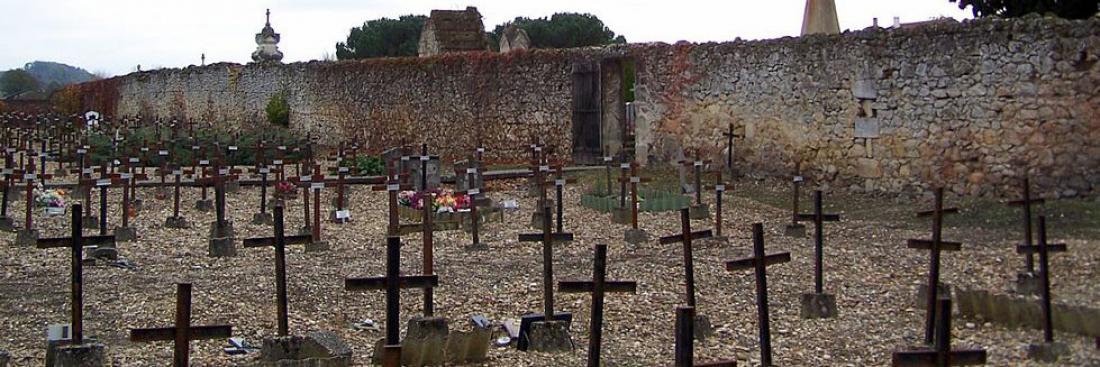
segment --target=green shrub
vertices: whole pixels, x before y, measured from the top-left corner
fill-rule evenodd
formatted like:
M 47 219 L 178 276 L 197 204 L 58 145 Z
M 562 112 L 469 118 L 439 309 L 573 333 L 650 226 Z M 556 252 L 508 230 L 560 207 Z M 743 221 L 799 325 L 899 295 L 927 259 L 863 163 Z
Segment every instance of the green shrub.
M 286 91 L 282 91 L 272 95 L 269 100 L 266 109 L 267 118 L 270 123 L 286 128 L 289 127 L 289 106 L 286 99 Z
M 377 156 L 359 156 L 354 161 L 350 161 L 350 163 L 345 163 L 345 165 L 352 165 L 353 174 L 363 176 L 377 176 L 384 175 L 384 164 L 381 158 Z

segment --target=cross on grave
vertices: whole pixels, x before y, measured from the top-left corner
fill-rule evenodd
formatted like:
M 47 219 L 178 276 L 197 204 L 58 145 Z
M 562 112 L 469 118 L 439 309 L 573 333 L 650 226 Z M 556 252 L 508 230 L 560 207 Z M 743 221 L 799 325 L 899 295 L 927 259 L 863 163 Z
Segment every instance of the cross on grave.
M 596 245 L 593 267 L 593 276 L 591 281 L 560 281 L 558 285 L 559 291 L 563 293 L 592 293 L 591 316 L 589 343 L 587 358 L 587 366 L 592 367 L 600 367 L 600 353 L 601 347 L 604 300 L 605 293 L 627 293 L 636 294 L 637 282 L 631 281 L 606 281 L 607 244 L 601 244 Z
M 257 165 L 251 169 L 252 173 L 259 175 L 261 179 L 260 190 L 260 212 L 253 215 L 252 224 L 272 224 L 273 220 L 270 213 L 267 212 L 267 200 L 268 177 L 271 173 L 271 167 L 264 163 L 263 159 L 258 157 Z
M 82 193 L 83 205 L 85 211 L 83 219 L 84 226 L 94 229 L 98 227 L 98 219 L 91 215 L 91 193 L 95 183 L 92 175 L 97 169 L 90 166 L 89 157 L 94 149 L 87 145 L 83 145 L 76 149 L 78 168 L 70 171 L 77 174 L 77 190 Z
M 722 234 L 723 222 L 722 216 L 723 200 L 723 195 L 727 188 L 726 184 L 723 180 L 723 175 L 721 170 L 715 170 L 715 184 L 706 186 L 707 189 L 711 189 L 715 191 L 716 210 L 715 211 L 715 239 L 720 242 L 725 242 L 729 239 Z
M 562 165 L 558 164 L 553 167 L 555 174 L 554 184 L 556 192 L 556 233 L 560 233 L 564 232 L 563 227 L 564 206 L 563 205 L 563 192 L 566 184 L 573 184 L 577 182 L 576 178 L 565 178 Z
M 540 209 L 545 206 L 550 207 L 546 193 L 546 185 L 552 183 L 546 181 L 546 174 L 551 171 L 551 166 L 541 161 L 533 162 L 533 164 L 530 168 L 532 171 L 532 186 L 537 192 L 536 210 L 532 212 L 531 221 L 531 226 L 536 228 L 541 225 L 543 218 L 539 217 L 545 213 Z
M 334 204 L 336 209 L 331 213 L 330 220 L 335 223 L 340 224 L 348 222 L 350 218 L 350 214 L 346 209 L 347 202 L 346 198 L 347 194 L 346 177 L 350 172 L 350 168 L 346 166 L 340 166 L 338 160 L 337 166 L 330 169 L 330 172 L 335 173 L 337 176 L 336 180 L 332 183 L 336 188 L 337 196 Z
M 325 176 L 321 173 L 319 165 L 313 165 L 314 170 L 314 174 L 308 176 L 304 175 L 297 177 L 292 177 L 290 182 L 295 182 L 297 186 L 304 188 L 303 196 L 304 218 L 306 225 L 299 233 L 309 233 L 312 237 L 311 243 L 307 247 L 307 251 L 321 251 L 328 248 L 327 243 L 322 240 L 321 235 L 320 207 L 321 197 L 321 189 L 332 184 L 326 182 Z M 310 219 L 309 203 L 311 190 L 314 194 L 312 224 L 310 224 Z
M 480 250 L 489 248 L 486 244 L 481 243 L 479 234 L 480 230 L 480 216 L 478 212 L 478 208 L 481 203 L 485 189 L 474 186 L 475 178 L 479 174 L 477 165 L 464 169 L 456 169 L 456 175 L 466 174 L 469 189 L 455 192 L 465 194 L 470 198 L 470 206 L 469 210 L 470 220 L 470 229 L 472 237 L 472 242 L 466 249 Z
M 167 199 L 168 194 L 166 188 L 170 185 L 166 182 L 167 177 L 170 173 L 169 162 L 169 150 L 164 148 L 163 144 L 159 143 L 158 142 L 156 154 L 160 163 L 157 174 L 159 178 L 159 185 L 155 193 L 155 198 L 159 200 Z
M 805 227 L 800 223 L 799 214 L 800 214 L 799 205 L 801 184 L 804 182 L 804 178 L 801 173 L 801 161 L 795 162 L 795 167 L 791 182 L 792 198 L 792 212 L 791 223 L 788 224 L 785 229 L 786 236 L 799 237 L 805 236 Z
M 174 341 L 173 367 L 185 367 L 189 365 L 190 341 L 228 338 L 232 336 L 232 326 L 223 324 L 207 326 L 191 326 L 191 303 L 192 285 L 188 283 L 177 283 L 177 289 L 175 319 L 175 324 L 171 327 L 140 329 L 131 329 L 129 341 L 137 342 Z
M 108 167 L 106 162 L 103 162 L 99 168 L 100 176 L 98 179 L 90 179 L 82 180 L 81 183 L 90 186 L 94 186 L 99 188 L 99 235 L 106 235 L 108 226 L 108 195 L 107 191 L 110 186 L 121 186 L 125 187 L 125 181 L 115 177 L 111 174 L 108 174 Z M 91 189 L 89 187 L 89 195 Z
M 1024 228 L 1023 234 L 1024 234 L 1023 242 L 1019 246 L 1033 246 L 1032 217 L 1032 204 L 1043 204 L 1045 201 L 1041 198 L 1032 198 L 1030 190 L 1029 178 L 1025 176 L 1022 180 L 1022 187 L 1023 191 L 1021 199 L 1008 202 L 1008 205 L 1021 207 L 1023 216 L 1022 221 Z M 1020 293 L 1031 294 L 1039 293 L 1040 289 L 1039 280 L 1037 279 L 1039 274 L 1035 273 L 1034 252 L 1025 252 L 1025 272 L 1020 272 L 1017 276 L 1017 289 Z
M 193 171 L 198 177 L 193 177 L 193 181 L 197 183 L 209 177 L 211 161 L 206 156 L 206 152 L 205 148 L 198 145 L 193 145 Z M 207 193 L 208 189 L 208 185 L 199 185 L 201 188 L 201 195 L 199 200 L 195 204 L 195 209 L 205 212 L 215 208 L 213 201 L 209 199 Z
M 1045 347 L 1054 351 L 1052 347 L 1054 340 L 1052 312 L 1051 302 L 1052 298 L 1050 290 L 1049 263 L 1049 254 L 1059 252 L 1066 252 L 1067 248 L 1066 244 L 1060 243 L 1054 244 L 1048 243 L 1046 233 L 1046 223 L 1045 216 L 1041 215 L 1038 218 L 1038 243 L 1035 245 L 1021 245 L 1017 247 L 1017 253 L 1025 254 L 1029 255 L 1038 254 L 1039 260 L 1040 292 L 1042 312 L 1042 320 L 1044 331 L 1044 336 Z M 1050 360 L 1052 362 L 1057 360 L 1057 354 L 1047 353 Z M 1032 348 L 1039 349 L 1044 347 L 1038 345 Z M 1037 358 L 1040 358 L 1039 354 L 1035 354 Z
M 692 186 L 695 198 L 695 205 L 691 207 L 691 219 L 704 219 L 709 217 L 709 210 L 702 202 L 702 186 L 701 182 L 702 176 L 702 169 L 704 165 L 711 163 L 710 160 L 701 160 L 699 151 L 695 150 L 695 160 L 682 160 L 678 162 L 683 166 L 693 168 L 694 185 Z
M 186 219 L 180 215 L 181 180 L 182 176 L 186 173 L 180 166 L 171 167 L 171 173 L 174 177 L 173 186 L 173 215 L 165 220 L 165 227 L 170 228 L 189 228 L 190 226 Z
M 282 203 L 276 203 L 274 209 L 274 237 L 250 238 L 243 240 L 243 247 L 247 248 L 264 247 L 273 247 L 275 251 L 275 272 L 278 320 L 278 336 L 288 336 L 288 303 L 286 285 L 286 268 L 285 249 L 287 245 L 300 244 L 307 244 L 311 242 L 311 236 L 305 235 L 293 236 L 289 237 L 285 236 L 284 212 Z
M 236 168 L 233 163 L 240 150 L 239 146 L 233 144 L 229 144 L 226 147 L 225 157 L 221 157 L 225 162 L 228 169 L 235 174 L 243 173 L 243 171 Z M 226 184 L 227 192 L 235 193 L 235 192 L 239 191 L 240 185 L 239 181 L 231 181 Z M 239 134 L 235 133 L 232 141 L 239 141 Z
M 433 252 L 434 248 L 433 233 L 435 227 L 433 223 L 434 212 L 432 210 L 432 204 L 434 201 L 434 194 L 425 191 L 421 197 L 422 219 L 421 223 L 415 224 L 404 224 L 400 225 L 401 233 L 406 233 L 413 230 L 420 230 L 422 234 L 422 275 L 434 275 L 434 257 Z M 433 288 L 425 288 L 423 300 L 424 306 L 424 316 L 429 317 L 434 315 Z
M 630 224 L 631 222 L 631 228 L 624 232 L 624 240 L 629 243 L 636 244 L 648 241 L 648 234 L 643 230 L 638 227 L 638 184 L 644 182 L 649 182 L 650 178 L 643 178 L 638 175 L 636 163 L 629 163 L 630 174 L 629 177 L 623 176 L 618 179 L 625 185 L 626 181 L 630 183 L 631 211 Z
M 675 349 L 674 354 L 675 358 L 674 367 L 736 367 L 736 360 L 731 359 L 699 364 L 694 364 L 694 322 L 696 317 L 695 312 L 695 308 L 690 306 L 681 306 L 676 308 L 675 331 Z
M 416 191 L 426 191 L 430 189 L 435 182 L 430 182 L 428 172 L 429 161 L 438 161 L 440 156 L 434 155 L 428 155 L 428 148 L 427 144 L 421 144 L 421 154 L 418 156 L 405 156 L 401 157 L 402 161 L 417 160 L 420 162 L 420 171 L 415 186 Z
M 402 190 L 411 190 L 412 184 L 402 184 L 400 178 L 397 172 L 396 162 L 390 162 L 388 165 L 388 172 L 386 184 L 372 186 L 372 191 L 387 191 L 388 195 L 388 218 L 387 235 L 392 236 L 400 235 L 400 227 L 398 211 L 398 193 Z
M 606 193 L 609 197 L 611 195 L 612 187 L 612 181 L 611 177 L 612 169 L 615 164 L 615 156 L 603 156 L 602 159 L 604 163 L 605 169 L 605 173 Z
M 45 174 L 47 170 L 46 169 L 47 161 L 49 158 L 49 154 L 47 148 L 47 140 L 41 140 L 41 146 L 37 154 L 40 163 L 40 167 L 38 171 Z M 41 179 L 43 186 L 46 184 L 46 179 L 49 178 L 44 176 Z
M 52 176 L 44 173 L 40 175 L 34 172 L 34 158 L 31 157 L 27 166 L 28 171 L 24 172 L 21 179 L 25 186 L 25 215 L 24 228 L 18 232 L 16 242 L 17 246 L 25 246 L 33 244 L 37 241 L 39 235 L 38 231 L 34 228 L 33 216 L 34 200 L 33 192 L 36 180 L 44 180 Z
M 907 247 L 913 249 L 930 250 L 929 272 L 927 290 L 925 298 L 926 304 L 925 343 L 932 344 L 935 330 L 936 314 L 936 304 L 940 291 L 939 275 L 940 271 L 940 251 L 961 251 L 961 243 L 942 240 L 942 223 L 944 214 L 958 213 L 958 208 L 943 208 L 943 187 L 934 189 L 934 206 L 932 210 L 917 212 L 918 217 L 932 216 L 932 240 L 912 239 L 907 240 Z
M 541 242 L 543 247 L 543 286 L 544 290 L 543 311 L 543 317 L 545 321 L 552 321 L 554 313 L 553 300 L 553 243 L 573 241 L 573 234 L 561 232 L 557 233 L 552 233 L 550 214 L 551 210 L 549 206 L 543 206 L 543 228 L 542 233 L 520 234 L 518 240 L 521 242 Z
M 118 173 L 111 175 L 112 179 L 121 182 L 122 190 L 122 213 L 121 226 L 114 229 L 114 233 L 117 241 L 131 241 L 137 238 L 136 229 L 129 225 L 129 219 L 138 210 L 135 206 L 139 200 L 136 197 L 136 180 L 141 179 L 147 179 L 146 175 L 134 173 L 137 168 L 131 165 L 138 162 L 138 158 L 132 157 L 122 163 L 123 168 Z
M 823 288 L 823 249 L 824 235 L 823 230 L 824 222 L 834 222 L 840 220 L 840 216 L 836 214 L 828 214 L 823 211 L 822 190 L 814 190 L 814 210 L 812 214 L 799 214 L 798 219 L 811 221 L 815 224 L 814 237 L 814 273 L 815 285 L 813 293 L 806 293 L 802 295 L 802 318 L 828 318 L 835 317 L 837 312 L 835 299 L 835 295 L 824 293 Z
M 987 358 L 986 350 L 978 349 L 955 350 L 951 349 L 951 299 L 945 297 L 938 300 L 938 308 L 943 311 L 937 313 L 936 334 L 934 348 L 930 350 L 898 351 L 892 354 L 892 366 L 897 367 L 940 367 L 974 365 L 985 365 Z
M 231 222 L 226 219 L 226 182 L 238 179 L 237 175 L 231 173 L 230 169 L 221 167 L 221 161 L 217 159 L 209 173 L 204 173 L 204 177 L 199 179 L 194 182 L 204 187 L 213 186 L 215 193 L 215 208 L 216 220 L 211 225 L 208 255 L 216 257 L 229 256 L 235 256 L 236 252 L 233 241 L 234 231 Z
M 400 237 L 390 235 L 387 239 L 386 254 L 386 273 L 385 277 L 363 278 L 345 278 L 345 290 L 352 291 L 377 290 L 385 290 L 386 298 L 386 332 L 383 362 L 383 367 L 399 367 L 401 363 L 400 330 L 400 289 L 417 288 L 427 289 L 437 287 L 439 283 L 438 275 L 401 276 L 400 271 Z
M 131 207 L 136 211 L 140 210 L 142 201 L 137 194 L 137 184 L 138 180 L 147 180 L 148 178 L 145 172 L 145 165 L 139 154 L 135 153 L 134 155 L 125 159 L 122 164 L 125 173 L 129 173 L 129 178 L 122 177 L 127 181 L 127 188 L 124 192 L 124 196 L 128 194 Z M 138 172 L 138 166 L 140 166 L 140 172 Z M 148 149 L 143 147 L 143 149 Z
M 733 123 L 728 123 L 728 132 L 725 132 L 721 135 L 727 139 L 726 146 L 727 151 L 726 166 L 732 176 L 733 175 L 734 138 L 743 138 L 744 136 L 736 134 L 735 135 Z
M 13 185 L 13 181 L 18 173 L 14 168 L 14 160 L 12 155 L 14 148 L 5 148 L 4 152 L 5 162 L 3 170 L 0 173 L 3 177 L 2 186 L 2 197 L 0 197 L 0 230 L 9 231 L 14 231 L 14 220 L 8 213 L 11 188 Z
M 752 228 L 753 232 L 753 257 L 726 262 L 726 271 L 736 271 L 750 269 L 755 270 L 756 293 L 761 360 L 763 366 L 772 366 L 772 361 L 769 310 L 767 294 L 767 285 L 766 266 L 791 262 L 791 256 L 789 252 L 785 252 L 769 255 L 765 255 L 763 227 L 762 223 L 754 223 Z
M 659 243 L 663 245 L 665 244 L 682 243 L 683 253 L 683 264 L 685 271 L 685 297 L 687 306 L 696 307 L 696 301 L 694 277 L 694 265 L 692 251 L 692 244 L 693 240 L 699 240 L 709 238 L 713 235 L 711 230 L 707 230 L 692 232 L 690 223 L 689 208 L 680 209 L 681 225 L 681 233 L 679 234 L 660 237 Z
M 84 236 L 81 215 L 81 204 L 73 204 L 71 216 L 71 236 L 63 238 L 46 238 L 37 240 L 37 248 L 43 249 L 52 248 L 68 248 L 71 252 L 71 307 L 70 314 L 72 326 L 71 330 L 71 340 L 73 344 L 83 344 L 83 310 L 83 258 L 82 251 L 84 246 L 97 246 L 103 244 L 113 244 L 114 236 Z

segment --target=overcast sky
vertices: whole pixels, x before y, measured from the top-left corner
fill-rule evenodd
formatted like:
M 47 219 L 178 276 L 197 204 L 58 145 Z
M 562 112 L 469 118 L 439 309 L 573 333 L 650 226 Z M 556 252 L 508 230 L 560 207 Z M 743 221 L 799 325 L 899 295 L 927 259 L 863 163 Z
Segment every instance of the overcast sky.
M 593 13 L 630 42 L 724 41 L 736 38 L 757 39 L 796 36 L 800 31 L 805 0 L 539 0 L 312 0 L 0 0 L 5 17 L 0 26 L 0 70 L 15 69 L 32 60 L 56 61 L 111 75 L 126 74 L 140 64 L 144 70 L 159 67 L 180 67 L 200 63 L 200 54 L 205 53 L 207 63 L 224 61 L 246 63 L 255 49 L 254 36 L 263 26 L 265 8 L 272 8 L 272 27 L 283 36 L 279 47 L 286 55 L 284 62 L 305 61 L 321 58 L 324 53 L 334 54 L 335 44 L 346 39 L 349 29 L 371 19 L 409 14 L 427 14 L 433 9 L 462 9 L 469 5 L 477 6 L 482 13 L 487 31 L 518 16 L 541 17 L 564 11 Z M 888 25 L 896 15 L 905 23 L 942 16 L 964 19 L 971 14 L 946 0 L 836 0 L 841 29 L 861 29 L 870 25 L 873 17 L 878 17 L 881 24 Z

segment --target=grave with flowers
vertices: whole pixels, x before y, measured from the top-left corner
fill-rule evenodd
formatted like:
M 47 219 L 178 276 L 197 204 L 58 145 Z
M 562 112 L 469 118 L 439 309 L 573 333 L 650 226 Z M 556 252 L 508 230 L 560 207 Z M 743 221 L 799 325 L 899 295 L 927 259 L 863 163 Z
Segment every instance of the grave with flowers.
M 44 189 L 40 182 L 34 190 L 35 203 L 36 207 L 42 208 L 45 216 L 56 216 L 64 214 L 68 203 L 68 195 L 65 189 L 58 188 Z
M 398 193 L 398 209 L 400 218 L 404 221 L 421 222 L 425 201 L 433 207 L 431 211 L 435 214 L 432 220 L 435 231 L 458 230 L 464 222 L 469 222 L 472 203 L 470 196 L 464 193 L 457 193 L 450 189 L 438 188 L 425 191 L 406 190 Z M 495 222 L 503 220 L 503 212 L 497 207 L 479 207 L 477 213 L 481 224 Z

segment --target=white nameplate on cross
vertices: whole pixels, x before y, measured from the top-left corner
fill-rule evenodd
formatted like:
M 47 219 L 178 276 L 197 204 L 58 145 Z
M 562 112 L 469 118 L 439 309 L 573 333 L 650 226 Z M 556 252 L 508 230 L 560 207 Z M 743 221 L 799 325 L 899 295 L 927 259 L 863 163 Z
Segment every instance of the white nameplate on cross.
M 201 165 L 209 165 L 209 160 L 200 160 L 199 163 Z
M 283 160 L 273 160 L 273 164 L 277 165 L 281 165 L 283 164 Z
M 172 173 L 174 175 L 179 176 L 183 174 L 182 170 L 173 170 Z
M 724 185 L 716 185 L 716 191 L 720 192 L 724 192 L 726 190 L 726 186 Z
M 425 162 L 430 160 L 430 156 L 420 156 L 419 159 L 421 161 L 425 161 Z
M 476 149 L 476 152 L 479 153 L 483 153 L 485 152 L 485 148 L 480 147 Z
M 480 194 L 480 190 L 476 188 L 472 188 L 472 189 L 467 190 L 467 195 L 470 196 L 476 195 Z
M 566 182 L 564 179 L 556 179 L 555 181 L 555 185 L 558 186 L 564 186 Z
M 259 169 L 259 173 L 263 174 L 267 174 L 270 173 L 270 169 L 266 167 L 264 167 Z
M 229 169 L 225 168 L 221 168 L 223 169 L 219 169 L 218 174 L 221 175 L 228 175 L 229 173 Z
M 539 168 L 539 170 L 543 172 L 547 172 L 551 170 L 550 169 L 549 166 L 545 165 L 540 165 Z
M 475 174 L 477 173 L 477 169 L 475 168 L 467 168 L 466 171 L 467 174 Z
M 300 181 L 305 182 L 309 182 L 312 180 L 310 176 L 301 176 L 299 177 Z
M 109 179 L 99 179 L 97 180 L 96 181 L 96 186 L 107 186 L 111 184 L 111 180 Z
M 86 154 L 87 152 L 87 150 L 82 148 L 81 149 L 77 149 L 77 153 L 80 154 Z
M 338 173 L 347 173 L 350 171 L 348 167 L 339 167 L 338 169 Z
M 129 158 L 129 163 L 136 163 L 140 162 L 139 158 L 134 157 L 130 157 L 132 158 Z
M 323 188 L 324 187 L 324 183 L 312 183 L 309 187 L 313 190 L 319 190 Z
M 142 147 L 141 146 L 140 151 L 144 152 L 148 152 L 149 150 L 150 149 L 146 147 Z
M 608 156 L 604 156 L 606 157 L 603 157 L 603 161 L 606 162 L 611 162 L 613 161 L 613 157 Z
M 341 220 L 350 219 L 351 215 L 349 210 L 339 210 L 335 212 L 336 215 L 336 219 Z
M 158 155 L 163 156 L 167 156 L 169 154 L 167 150 L 160 150 L 159 152 L 158 150 Z
M 624 169 L 628 169 L 630 168 L 630 164 L 628 163 L 622 163 L 621 165 L 620 163 L 620 168 Z
M 32 180 L 36 179 L 36 174 L 32 173 L 27 173 L 29 174 L 24 174 L 24 177 L 22 177 L 26 180 Z
M 121 175 L 120 173 L 120 178 L 123 179 L 130 179 L 134 176 L 130 173 L 122 173 Z
M 641 182 L 641 178 L 639 177 L 634 176 L 630 177 L 630 182 L 633 183 L 639 183 Z
M 701 161 L 697 161 L 693 162 L 693 164 L 695 167 L 699 167 L 703 166 L 703 162 Z
M 398 184 L 389 184 L 385 187 L 387 187 L 387 191 L 399 191 L 400 189 L 400 185 Z
M 199 150 L 200 148 L 200 146 L 196 145 L 191 146 L 192 150 Z
M 93 173 L 93 169 L 91 168 L 84 168 L 83 170 L 82 168 L 82 173 L 85 174 L 89 174 Z
M 236 146 L 229 146 L 228 149 L 230 151 L 237 151 L 238 149 L 238 147 Z
M 803 182 L 804 180 L 803 176 L 794 176 L 793 181 L 794 182 Z

